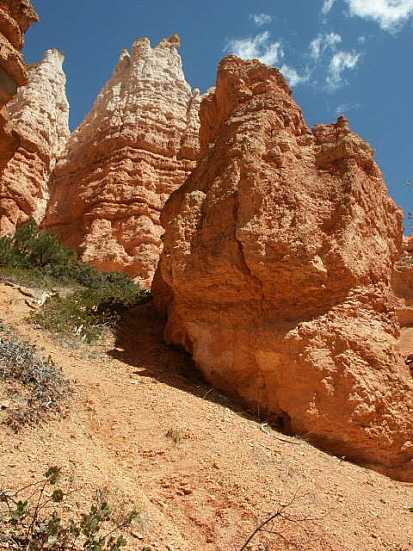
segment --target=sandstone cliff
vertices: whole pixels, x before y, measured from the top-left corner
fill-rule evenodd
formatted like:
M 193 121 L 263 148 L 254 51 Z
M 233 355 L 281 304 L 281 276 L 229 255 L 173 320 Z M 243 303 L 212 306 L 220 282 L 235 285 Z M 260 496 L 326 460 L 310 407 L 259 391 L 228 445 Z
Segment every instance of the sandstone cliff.
M 16 226 L 31 216 L 39 223 L 43 218 L 49 196 L 48 188 L 51 173 L 64 148 L 70 133 L 68 125 L 69 107 L 66 97 L 65 88 L 66 78 L 62 68 L 64 57 L 58 50 L 53 49 L 46 52 L 42 61 L 28 66 L 28 85 L 20 87 L 17 94 L 6 107 L 13 129 L 19 134 L 20 142 L 18 150 L 6 166 L 0 179 L 0 234 L 13 233 Z
M 351 131 L 342 115 L 333 125 L 318 125 L 310 132 L 281 73 L 256 61 L 247 62 L 230 55 L 219 66 L 216 89 L 201 102 L 201 160 L 187 181 L 167 202 L 161 218 L 165 231 L 163 251 L 152 289 L 158 306 L 168 317 L 165 340 L 185 346 L 207 378 L 216 386 L 241 398 L 260 415 L 269 415 L 288 432 L 305 435 L 322 448 L 406 480 L 413 480 L 413 386 L 407 369 L 396 351 L 398 327 L 394 312 L 389 306 L 392 268 L 401 248 L 401 214 L 387 193 L 370 147 Z
M 59 234 L 62 242 L 78 251 L 83 259 L 101 269 L 125 271 L 145 285 L 150 285 L 162 245 L 159 215 L 164 203 L 171 193 L 183 183 L 194 166 L 198 153 L 198 113 L 200 100 L 198 90 L 192 91 L 184 78 L 180 56 L 177 51 L 179 40 L 175 35 L 152 48 L 147 37 L 134 43 L 130 54 L 124 49 L 111 79 L 104 86 L 88 116 L 70 138 L 65 160 L 57 166 L 45 223 L 47 229 Z
M 19 146 L 19 137 L 8 122 L 7 114 L 2 107 L 17 93 L 17 88 L 27 82 L 27 76 L 23 59 L 19 51 L 22 47 L 24 42 L 24 34 L 31 23 L 36 22 L 38 18 L 29 0 L 2 0 L 0 4 L 0 172 Z

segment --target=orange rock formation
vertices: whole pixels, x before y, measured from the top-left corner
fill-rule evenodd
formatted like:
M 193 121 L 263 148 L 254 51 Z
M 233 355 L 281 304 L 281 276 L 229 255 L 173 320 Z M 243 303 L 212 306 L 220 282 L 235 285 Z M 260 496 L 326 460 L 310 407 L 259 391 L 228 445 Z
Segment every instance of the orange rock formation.
M 0 172 L 13 155 L 19 144 L 19 135 L 13 131 L 12 127 L 8 122 L 7 114 L 2 107 L 17 93 L 17 88 L 27 82 L 27 76 L 23 59 L 19 52 L 24 44 L 24 34 L 31 23 L 36 22 L 38 18 L 29 0 L 9 0 L 0 2 Z
M 170 194 L 183 183 L 194 166 L 198 154 L 199 92 L 190 88 L 184 78 L 180 56 L 177 51 L 179 39 L 174 35 L 152 49 L 146 37 L 133 44 L 131 54 L 124 50 L 111 78 L 102 90 L 89 114 L 70 139 L 65 160 L 57 166 L 45 223 L 46 228 L 59 234 L 63 243 L 78 250 L 83 260 L 103 269 L 125 271 L 149 287 L 160 254 L 162 229 L 159 220 L 160 211 Z
M 401 213 L 389 197 L 370 147 L 351 131 L 342 115 L 334 124 L 317 126 L 309 131 L 281 73 L 254 60 L 247 62 L 230 55 L 219 66 L 216 89 L 201 102 L 201 160 L 184 185 L 172 194 L 160 218 L 165 229 L 164 248 L 152 288 L 158 306 L 168 317 L 165 340 L 185 346 L 207 378 L 216 386 L 239 397 L 261 415 L 271 415 L 289 432 L 305 435 L 322 448 L 405 480 L 413 481 L 413 387 L 410 374 L 396 351 L 398 324 L 390 305 L 392 268 L 401 248 Z
M 18 133 L 20 140 L 18 149 L 5 168 L 0 178 L 0 234 L 13 233 L 16 226 L 24 222 L 31 216 L 39 223 L 43 218 L 49 196 L 49 181 L 51 173 L 70 135 L 68 124 L 69 107 L 65 92 L 66 77 L 62 69 L 63 55 L 56 48 L 46 52 L 42 61 L 28 66 L 28 84 L 19 88 L 18 92 L 6 107 L 13 130 Z
M 403 251 L 401 256 L 397 263 L 396 263 L 392 281 L 392 285 L 396 298 L 395 306 L 398 319 L 401 326 L 409 326 L 413 325 L 413 235 L 404 238 L 403 243 Z

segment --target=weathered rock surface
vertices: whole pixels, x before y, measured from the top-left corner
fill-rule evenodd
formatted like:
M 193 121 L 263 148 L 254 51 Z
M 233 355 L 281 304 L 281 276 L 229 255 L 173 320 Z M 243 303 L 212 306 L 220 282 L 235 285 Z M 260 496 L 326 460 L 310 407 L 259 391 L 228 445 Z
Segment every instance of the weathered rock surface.
M 0 2 L 0 105 L 2 106 L 15 95 L 18 86 L 24 85 L 27 81 L 27 77 L 23 58 L 19 51 L 22 49 L 24 42 L 24 34 L 32 22 L 33 23 L 39 20 L 29 0 L 4 0 Z
M 46 52 L 42 61 L 28 66 L 28 84 L 19 88 L 17 95 L 6 106 L 13 129 L 19 134 L 20 142 L 18 150 L 6 166 L 0 179 L 0 234 L 13 233 L 16 226 L 24 222 L 31 215 L 39 224 L 44 215 L 49 195 L 49 182 L 51 173 L 70 135 L 68 123 L 69 107 L 65 91 L 66 77 L 62 68 L 64 57 L 57 49 L 51 49 Z
M 38 18 L 29 0 L 2 0 L 0 4 L 0 172 L 13 155 L 19 144 L 19 137 L 9 122 L 3 106 L 16 94 L 18 86 L 24 85 L 27 81 L 27 76 L 23 58 L 19 51 L 22 47 L 24 42 L 24 34 L 31 23 L 36 22 Z
M 392 287 L 396 298 L 395 307 L 398 320 L 401 326 L 409 326 L 413 325 L 413 236 L 403 238 L 403 249 L 401 257 L 396 263 L 392 281 Z
M 63 243 L 78 250 L 83 260 L 101 269 L 125 271 L 145 285 L 150 285 L 162 246 L 159 214 L 166 200 L 173 191 L 182 184 L 194 166 L 198 153 L 199 107 L 200 101 L 199 92 L 190 88 L 183 75 L 181 59 L 177 51 L 179 40 L 176 35 L 163 40 L 153 50 L 147 37 L 134 43 L 130 54 L 124 49 L 111 78 L 103 88 L 89 114 L 69 140 L 66 159 L 56 167 L 54 183 L 44 227 L 59 234 Z
M 164 248 L 152 288 L 158 307 L 168 316 L 165 340 L 185 346 L 207 378 L 216 386 L 239 397 L 261 415 L 272 415 L 287 431 L 305 435 L 322 448 L 406 480 L 413 480 L 413 386 L 407 369 L 397 352 L 398 323 L 390 305 L 392 268 L 401 248 L 401 214 L 387 193 L 371 148 L 350 130 L 342 115 L 333 125 L 318 125 L 310 132 L 280 72 L 255 61 L 246 62 L 230 55 L 220 63 L 216 88 L 201 104 L 201 161 L 186 182 L 166 203 L 161 219 L 165 229 Z

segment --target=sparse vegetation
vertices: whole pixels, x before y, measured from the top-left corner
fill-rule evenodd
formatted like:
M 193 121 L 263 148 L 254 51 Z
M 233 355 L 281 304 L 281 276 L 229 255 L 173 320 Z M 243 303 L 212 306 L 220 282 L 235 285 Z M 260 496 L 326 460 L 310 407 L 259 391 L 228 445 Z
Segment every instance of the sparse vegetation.
M 99 272 L 94 268 L 80 261 L 76 256 L 75 252 L 60 244 L 55 236 L 41 231 L 33 219 L 17 229 L 13 237 L 7 236 L 0 238 L 0 275 L 9 280 L 27 285 L 31 282 L 40 287 L 50 288 L 61 285 L 71 286 L 71 292 L 64 296 L 51 296 L 42 310 L 33 314 L 33 321 L 40 326 L 52 332 L 76 335 L 86 342 L 90 342 L 99 337 L 105 328 L 112 327 L 120 318 L 123 311 L 148 299 L 150 295 L 125 274 L 116 272 Z
M 170 428 L 166 433 L 165 436 L 170 439 L 176 444 L 178 444 L 181 442 L 182 438 L 182 431 Z
M 313 494 L 304 494 L 300 498 L 296 492 L 287 504 L 280 504 L 276 511 L 268 515 L 265 519 L 258 522 L 256 527 L 247 538 L 242 545 L 239 551 L 244 551 L 249 549 L 249 544 L 260 534 L 268 535 L 272 543 L 278 541 L 282 542 L 288 546 L 288 548 L 305 549 L 298 542 L 294 542 L 286 535 L 288 524 L 294 524 L 301 531 L 305 541 L 305 548 L 307 548 L 307 544 L 314 541 L 312 530 L 308 523 L 317 520 L 321 520 L 321 517 L 317 519 L 311 515 L 305 515 L 290 513 L 289 511 L 294 505 L 298 501 L 303 498 L 307 498 Z
M 72 276 L 68 274 L 69 268 L 73 268 L 78 261 L 74 252 L 66 247 L 61 245 L 55 237 L 46 232 L 41 232 L 38 226 L 34 220 L 30 220 L 16 229 L 14 236 L 4 236 L 0 238 L 0 266 L 35 269 L 58 279 Z
M 134 284 L 126 275 L 107 272 L 107 277 L 102 276 L 102 285 L 96 288 L 78 289 L 64 297 L 58 296 L 50 297 L 42 309 L 32 314 L 33 321 L 42 327 L 54 333 L 75 334 L 83 341 L 89 343 L 98 338 L 106 328 L 112 328 L 119 320 L 125 310 L 147 300 L 149 294 Z
M 73 386 L 55 369 L 50 360 L 46 359 L 36 352 L 35 347 L 27 343 L 17 341 L 4 326 L 1 326 L 0 347 L 0 379 L 14 404 L 9 410 L 4 421 L 8 425 L 16 432 L 25 424 L 36 424 L 56 414 L 62 413 L 65 406 L 65 400 L 73 392 Z
M 81 514 L 79 520 L 67 519 L 63 518 L 59 506 L 68 495 L 58 485 L 61 478 L 61 470 L 55 466 L 49 468 L 42 479 L 14 491 L 2 489 L 0 493 L 0 549 L 7 549 L 13 551 L 117 551 L 127 544 L 124 534 L 120 534 L 138 518 L 135 510 L 115 522 L 111 510 L 106 501 L 98 498 L 91 504 L 89 512 Z

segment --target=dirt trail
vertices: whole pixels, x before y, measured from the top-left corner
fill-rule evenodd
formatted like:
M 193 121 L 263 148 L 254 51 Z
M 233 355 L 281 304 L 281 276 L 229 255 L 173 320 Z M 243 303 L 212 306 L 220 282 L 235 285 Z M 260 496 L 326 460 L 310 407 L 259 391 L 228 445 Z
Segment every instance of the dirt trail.
M 69 511 L 84 507 L 94 490 L 106 488 L 114 507 L 136 508 L 141 514 L 141 523 L 133 527 L 128 550 L 140 551 L 147 544 L 154 551 L 238 551 L 258 522 L 297 496 L 287 511 L 300 521 L 274 524 L 287 540 L 301 543 L 300 549 L 315 551 L 413 551 L 413 485 L 395 481 L 317 450 L 304 441 L 274 432 L 236 408 L 199 380 L 188 381 L 181 373 L 191 373 L 191 361 L 162 342 L 162 324 L 150 303 L 137 308 L 123 321 L 114 342 L 109 340 L 97 346 L 82 346 L 76 349 L 60 344 L 25 321 L 29 310 L 18 290 L 0 284 L 1 319 L 53 360 L 77 386 L 67 417 L 15 434 L 4 426 L 1 432 L 0 485 L 18 486 L 40 476 L 49 465 L 60 465 L 80 489 L 66 506 Z M 279 550 L 288 548 L 284 540 L 263 534 L 251 542 L 250 551 Z M 408 335 L 405 345 L 408 350 L 412 335 Z

